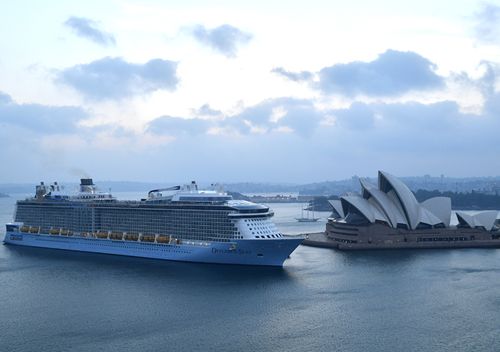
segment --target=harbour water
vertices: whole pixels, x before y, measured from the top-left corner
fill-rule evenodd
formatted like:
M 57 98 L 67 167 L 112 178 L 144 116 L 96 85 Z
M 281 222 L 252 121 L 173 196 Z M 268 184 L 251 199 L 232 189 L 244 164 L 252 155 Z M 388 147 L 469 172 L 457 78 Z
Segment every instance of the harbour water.
M 167 262 L 101 255 L 0 246 L 0 351 L 115 351 L 130 350 L 153 351 L 335 351 L 497 351 L 500 344 L 500 249 L 491 249 L 355 252 L 344 253 L 321 248 L 299 247 L 286 262 L 284 269 Z M 293 218 L 300 214 L 300 204 L 270 204 L 276 213 L 275 222 L 283 233 L 314 232 L 323 229 L 324 223 L 296 223 Z M 11 219 L 16 197 L 0 199 L 1 238 L 4 232 L 3 224 Z

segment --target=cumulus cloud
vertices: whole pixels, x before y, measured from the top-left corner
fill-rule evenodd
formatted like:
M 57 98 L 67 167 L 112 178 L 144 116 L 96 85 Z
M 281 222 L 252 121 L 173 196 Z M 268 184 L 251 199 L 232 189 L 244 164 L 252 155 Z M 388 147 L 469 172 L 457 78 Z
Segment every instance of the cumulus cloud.
M 243 180 L 306 182 L 313 180 L 336 178 L 353 174 L 373 174 L 378 169 L 389 169 L 396 174 L 441 173 L 461 175 L 472 174 L 498 174 L 498 165 L 494 163 L 500 153 L 498 134 L 500 127 L 500 93 L 494 89 L 498 82 L 498 68 L 493 64 L 486 64 L 484 76 L 470 82 L 481 88 L 485 101 L 482 111 L 474 114 L 462 112 L 456 101 L 442 101 L 430 104 L 412 101 L 398 102 L 353 102 L 349 107 L 341 109 L 325 108 L 315 100 L 286 97 L 265 100 L 231 115 L 224 115 L 206 104 L 197 109 L 200 113 L 189 119 L 165 115 L 152 120 L 141 133 L 100 126 L 85 129 L 85 135 L 79 123 L 87 114 L 80 109 L 73 107 L 53 107 L 34 104 L 19 104 L 6 94 L 0 93 L 0 157 L 25 175 L 24 165 L 45 165 L 50 172 L 62 169 L 46 165 L 60 165 L 62 148 L 70 161 L 78 154 L 78 167 L 88 169 L 93 175 L 97 169 L 102 178 L 116 179 L 125 174 L 130 178 L 150 180 L 155 175 L 168 175 L 174 179 Z M 14 170 L 4 176 L 15 175 Z M 15 161 L 21 158 L 24 164 Z M 177 165 L 174 170 L 168 165 Z M 104 152 L 108 157 L 102 158 Z
M 482 42 L 489 43 L 500 43 L 500 6 L 490 3 L 486 3 L 482 5 L 481 9 L 475 16 L 475 34 L 477 39 Z
M 9 95 L 2 92 L 0 92 L 0 105 L 8 104 L 12 102 L 12 98 Z
M 197 175 L 203 169 L 202 176 L 211 179 L 261 179 L 267 181 L 301 181 L 315 179 L 331 179 L 344 172 L 348 175 L 357 174 L 372 174 L 381 168 L 391 169 L 394 173 L 405 174 L 440 173 L 465 175 L 473 173 L 490 174 L 499 172 L 494 162 L 500 152 L 497 134 L 500 127 L 497 111 L 485 108 L 483 114 L 469 114 L 461 112 L 458 104 L 452 100 L 429 104 L 415 102 L 397 103 L 354 103 L 348 108 L 324 111 L 315 108 L 313 101 L 288 98 L 268 100 L 245 109 L 241 113 L 226 117 L 223 121 L 192 119 L 188 121 L 171 120 L 162 132 L 168 134 L 182 124 L 185 131 L 177 134 L 178 138 L 173 142 L 165 146 L 160 154 L 163 161 L 177 165 L 188 175 Z M 241 133 L 227 133 L 223 137 L 206 133 L 208 129 L 215 126 L 236 130 Z M 328 115 L 334 115 L 336 124 L 324 125 L 320 122 Z M 188 131 L 196 126 L 196 144 Z M 281 133 L 281 127 L 289 126 L 293 133 Z M 187 162 L 194 159 L 199 160 L 195 168 Z M 500 101 L 499 96 L 492 96 L 487 102 Z M 259 165 L 260 173 L 255 172 L 255 165 Z M 161 167 L 155 164 L 155 168 L 161 173 Z M 304 128 L 312 128 L 302 135 Z M 258 126 L 263 132 L 253 131 Z
M 369 129 L 374 126 L 375 118 L 375 112 L 366 104 L 358 102 L 354 102 L 349 108 L 343 109 L 339 109 L 332 112 L 337 119 L 340 127 L 348 129 L 361 130 Z
M 98 28 L 98 23 L 90 19 L 86 18 L 71 16 L 73 17 L 68 18 L 64 23 L 67 27 L 71 28 L 74 33 L 79 36 L 85 38 L 94 42 L 95 43 L 105 46 L 115 45 L 116 43 L 115 39 L 113 35 L 102 30 Z
M 374 96 L 396 96 L 411 91 L 436 89 L 444 86 L 444 79 L 435 73 L 436 65 L 425 58 L 413 52 L 404 52 L 392 50 L 388 50 L 376 59 L 370 62 L 355 61 L 345 64 L 338 64 L 320 69 L 318 88 L 325 93 L 335 93 L 347 96 L 365 95 Z
M 424 166 L 425 161 L 433 159 L 435 163 L 441 158 L 443 165 L 447 165 L 451 160 L 459 160 L 463 155 L 463 161 L 472 162 L 468 157 L 492 158 L 492 154 L 500 152 L 498 145 L 494 141 L 494 134 L 500 127 L 500 121 L 494 112 L 486 108 L 482 114 L 472 114 L 461 112 L 458 104 L 453 101 L 442 101 L 437 103 L 425 104 L 416 102 L 396 103 L 353 103 L 350 108 L 332 112 L 337 117 L 341 112 L 341 120 L 338 127 L 346 144 L 363 150 L 367 153 L 375 152 L 393 159 L 399 163 L 408 164 L 410 161 Z M 359 126 L 364 123 L 369 127 L 361 131 Z M 348 126 L 349 120 L 354 124 L 355 128 Z
M 158 134 L 166 134 L 174 136 L 179 133 L 196 134 L 208 133 L 212 129 L 233 132 L 243 135 L 258 133 L 259 134 L 267 134 L 279 131 L 286 131 L 293 132 L 297 135 L 305 138 L 310 137 L 324 116 L 324 112 L 318 110 L 312 101 L 304 99 L 286 98 L 268 99 L 253 106 L 248 107 L 236 114 L 228 116 L 222 119 L 212 119 L 186 118 L 166 116 L 159 117 L 151 121 L 147 127 L 147 131 Z
M 61 116 L 47 131 L 39 132 L 40 125 L 46 126 L 48 121 L 43 119 L 26 127 L 23 119 L 17 121 L 3 109 L 10 105 L 22 110 L 24 105 L 15 103 L 5 94 L 0 94 L 0 137 L 0 157 L 17 166 L 13 170 L 22 170 L 27 160 L 31 165 L 61 165 L 59 149 L 64 149 L 67 159 L 73 161 L 78 154 L 78 166 L 101 178 L 120 179 L 125 173 L 128 178 L 148 180 L 168 177 L 175 180 L 203 178 L 211 181 L 220 180 L 308 182 L 312 180 L 337 178 L 354 174 L 372 174 L 381 168 L 391 169 L 395 174 L 442 173 L 463 175 L 469 173 L 493 174 L 499 172 L 495 161 L 500 151 L 497 135 L 500 128 L 500 93 L 496 92 L 487 98 L 482 114 L 463 114 L 455 101 L 445 101 L 429 104 L 415 102 L 395 103 L 371 103 L 355 102 L 345 109 L 325 110 L 319 109 L 313 100 L 288 98 L 270 99 L 244 109 L 239 113 L 223 118 L 209 119 L 162 116 L 149 122 L 143 134 L 104 126 L 90 128 L 92 133 L 82 134 L 75 118 L 69 127 L 61 128 Z M 32 118 L 60 116 L 52 110 L 39 109 L 36 113 L 30 112 Z M 229 131 L 222 136 L 209 131 L 217 128 Z M 329 125 L 321 122 L 333 115 L 335 123 Z M 61 167 L 52 167 L 46 172 L 59 171 Z M 41 134 L 46 137 L 39 144 L 37 136 Z M 24 165 L 15 164 L 20 155 Z M 23 139 L 8 137 L 23 135 Z M 108 157 L 101 158 L 104 151 Z
M 106 57 L 87 64 L 77 65 L 60 71 L 57 76 L 57 81 L 69 86 L 73 88 L 87 98 L 94 100 L 121 99 L 136 95 L 146 94 L 161 89 L 170 90 L 174 90 L 178 84 L 177 69 L 177 63 L 172 61 L 160 59 L 153 59 L 143 64 L 130 63 L 121 58 Z
M 13 126 L 26 129 L 40 134 L 55 133 L 66 133 L 74 131 L 77 129 L 78 122 L 88 117 L 87 113 L 82 108 L 71 106 L 49 106 L 37 104 L 19 104 L 13 101 L 9 95 L 0 92 L 0 124 L 4 126 Z
M 447 132 L 454 129 L 458 124 L 462 124 L 466 118 L 470 122 L 474 121 L 471 114 L 460 113 L 459 106 L 455 101 L 442 101 L 430 104 L 425 104 L 414 102 L 396 103 L 386 104 L 380 103 L 371 105 L 371 108 L 381 116 L 386 122 L 399 125 L 399 127 L 404 128 L 409 131 L 412 130 L 418 135 L 422 136 L 422 132 L 427 133 L 434 131 L 440 131 L 437 133 Z
M 277 67 L 273 69 L 270 72 L 275 73 L 288 79 L 297 82 L 308 81 L 312 80 L 314 74 L 308 71 L 293 72 L 285 70 L 283 67 Z
M 495 94 L 496 82 L 498 76 L 500 72 L 500 66 L 496 63 L 484 61 L 481 63 L 485 70 L 483 75 L 478 79 L 474 82 L 477 86 L 478 85 L 483 95 L 487 98 Z
M 249 42 L 252 38 L 251 34 L 244 32 L 237 28 L 228 24 L 226 24 L 210 29 L 207 28 L 202 25 L 197 25 L 192 31 L 193 36 L 201 43 L 210 47 L 214 50 L 228 57 L 235 57 L 238 51 L 238 47 Z
M 240 133 L 246 134 L 256 130 L 261 132 L 284 131 L 291 131 L 302 137 L 310 137 L 312 133 L 318 125 L 324 113 L 319 111 L 311 100 L 291 98 L 277 98 L 264 101 L 259 104 L 246 108 L 241 112 L 224 120 L 225 127 L 235 128 Z
M 15 101 L 7 94 L 0 92 L 0 160 L 9 167 L 3 168 L 0 177 L 3 181 L 18 182 L 33 181 L 33 177 L 37 178 L 47 170 L 52 173 L 53 179 L 57 179 L 64 170 L 61 167 L 61 161 L 68 145 L 72 145 L 78 147 L 79 152 L 83 152 L 82 147 L 80 134 L 86 130 L 80 126 L 80 122 L 89 117 L 87 112 L 80 107 L 70 106 L 51 106 L 39 104 L 22 104 Z M 46 150 L 47 142 L 54 147 Z M 72 159 L 77 160 L 76 155 L 71 155 Z
M 210 126 L 210 122 L 209 121 L 197 118 L 184 118 L 168 116 L 162 116 L 155 119 L 148 123 L 147 128 L 148 132 L 161 135 L 176 136 L 180 134 L 188 134 L 192 135 L 201 134 L 206 132 Z
M 219 117 L 223 115 L 222 111 L 214 109 L 208 104 L 203 104 L 202 106 L 197 109 L 193 109 L 193 113 L 196 115 L 201 116 L 215 117 Z

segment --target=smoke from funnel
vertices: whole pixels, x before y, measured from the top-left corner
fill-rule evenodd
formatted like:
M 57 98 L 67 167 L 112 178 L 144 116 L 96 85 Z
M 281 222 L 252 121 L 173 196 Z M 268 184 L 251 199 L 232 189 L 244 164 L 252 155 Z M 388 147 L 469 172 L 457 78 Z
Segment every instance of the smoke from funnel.
M 81 179 L 83 178 L 87 179 L 92 177 L 86 172 L 82 169 L 78 168 L 71 168 L 68 170 L 71 175 Z

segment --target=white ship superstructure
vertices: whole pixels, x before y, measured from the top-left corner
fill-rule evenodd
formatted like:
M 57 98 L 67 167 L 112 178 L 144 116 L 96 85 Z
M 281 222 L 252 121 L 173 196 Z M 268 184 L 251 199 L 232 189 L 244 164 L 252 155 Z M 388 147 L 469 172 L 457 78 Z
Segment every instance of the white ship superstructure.
M 7 225 L 6 243 L 31 246 L 125 255 L 187 261 L 240 264 L 269 265 L 281 265 L 303 239 L 283 237 L 271 220 L 273 212 L 266 206 L 244 201 L 234 200 L 217 186 L 207 190 L 199 190 L 195 182 L 184 186 L 177 186 L 150 191 L 147 198 L 140 201 L 118 201 L 109 193 L 98 192 L 91 179 L 82 179 L 78 195 L 63 195 L 58 184 L 47 186 L 42 183 L 37 187 L 35 197 L 17 202 L 15 222 Z

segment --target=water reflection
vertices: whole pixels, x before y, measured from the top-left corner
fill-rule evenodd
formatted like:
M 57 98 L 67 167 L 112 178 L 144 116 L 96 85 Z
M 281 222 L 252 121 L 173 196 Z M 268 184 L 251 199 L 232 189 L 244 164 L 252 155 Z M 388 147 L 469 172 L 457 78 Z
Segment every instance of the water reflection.
M 9 246 L 3 246 L 1 256 L 9 260 L 9 269 L 14 269 L 19 266 L 24 268 L 26 264 L 36 263 L 39 268 L 51 267 L 55 273 L 62 274 L 69 272 L 73 275 L 83 267 L 89 270 L 112 274 L 122 274 L 132 277 L 138 276 L 155 279 L 167 277 L 176 277 L 188 281 L 194 278 L 200 282 L 213 280 L 231 282 L 237 281 L 244 282 L 258 281 L 263 282 L 267 280 L 280 281 L 293 278 L 286 268 L 276 267 L 263 267 L 255 266 L 211 264 L 169 261 L 100 254 L 77 252 L 71 252 L 59 250 Z

